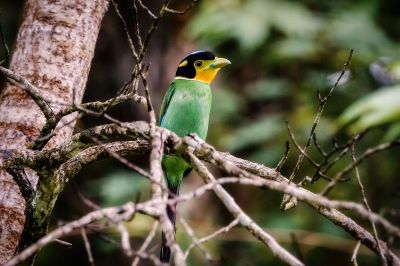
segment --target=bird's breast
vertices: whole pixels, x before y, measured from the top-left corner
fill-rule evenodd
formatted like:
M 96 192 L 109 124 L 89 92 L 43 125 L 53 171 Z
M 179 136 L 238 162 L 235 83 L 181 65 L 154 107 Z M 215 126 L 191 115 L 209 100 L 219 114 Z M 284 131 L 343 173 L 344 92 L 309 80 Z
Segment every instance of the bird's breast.
M 167 128 L 182 137 L 191 133 L 195 133 L 205 140 L 208 129 L 209 117 L 211 106 L 211 92 L 207 90 L 201 90 L 197 89 L 189 90 L 184 90 L 177 90 L 174 94 L 169 105 L 166 113 L 164 119 L 163 127 Z

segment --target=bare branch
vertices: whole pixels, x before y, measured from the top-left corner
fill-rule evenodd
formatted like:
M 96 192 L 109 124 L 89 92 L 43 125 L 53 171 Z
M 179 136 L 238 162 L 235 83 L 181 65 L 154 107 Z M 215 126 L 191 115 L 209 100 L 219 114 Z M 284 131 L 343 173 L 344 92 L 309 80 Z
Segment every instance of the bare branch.
M 133 4 L 135 15 L 136 29 L 135 34 L 138 41 L 138 43 L 139 49 L 143 49 L 143 44 L 142 39 L 140 35 L 140 29 L 138 15 L 138 11 L 136 3 L 136 0 L 133 0 Z
M 167 7 L 166 6 L 166 11 L 170 13 L 175 14 L 184 15 L 195 6 L 198 0 L 192 0 L 192 3 L 182 11 L 174 10 Z
M 360 174 L 357 166 L 355 166 L 356 175 L 358 184 L 359 186 L 363 201 L 364 205 L 370 212 L 372 211 L 370 207 L 367 199 L 365 190 L 363 184 L 361 180 Z M 379 239 L 375 223 L 371 220 L 370 221 L 373 229 L 374 237 L 376 241 L 378 248 L 380 257 L 381 257 L 383 265 L 386 266 L 387 264 L 386 258 L 384 256 L 382 250 L 382 248 L 379 242 Z M 351 147 L 351 155 L 353 163 L 355 164 L 357 160 L 355 154 L 355 150 L 354 143 Z
M 296 235 L 294 233 L 290 233 L 290 236 L 293 248 L 295 252 L 295 253 L 299 259 L 300 261 L 304 262 L 304 257 L 302 252 L 301 251 Z
M 143 46 L 139 54 L 138 64 L 139 63 L 141 63 L 147 51 L 150 41 L 151 38 L 153 34 L 158 27 L 158 25 L 161 19 L 167 11 L 166 10 L 170 1 L 171 0 L 164 0 L 164 3 L 159 12 L 159 15 L 157 16 L 153 19 L 153 22 L 148 31 L 143 42 Z
M 103 148 L 110 156 L 114 158 L 120 162 L 124 165 L 143 176 L 148 178 L 150 179 L 151 178 L 149 173 L 140 167 L 130 162 L 129 161 L 129 160 L 121 156 L 116 152 L 111 149 L 108 148 L 108 145 L 104 144 L 100 141 L 95 138 L 95 137 L 87 136 L 93 140 L 93 142 L 98 144 L 100 148 Z
M 37 150 L 41 150 L 47 143 L 50 138 L 45 136 L 49 136 L 54 130 L 61 119 L 65 116 L 74 112 L 81 110 L 85 110 L 93 112 L 97 112 L 99 116 L 105 112 L 111 107 L 116 105 L 122 103 L 132 100 L 139 103 L 146 104 L 146 100 L 144 97 L 132 94 L 124 94 L 108 100 L 103 102 L 92 102 L 81 104 L 73 104 L 69 106 L 65 107 L 48 119 L 43 127 L 39 136 L 32 144 L 31 148 Z
M 0 65 L 4 63 L 9 61 L 10 56 L 10 52 L 6 41 L 5 38 L 5 36 L 2 25 L 2 15 L 0 12 L 0 34 L 1 44 L 3 45 L 5 52 L 5 57 L 4 59 L 0 61 Z
M 114 0 L 111 0 L 111 4 L 112 3 L 117 14 L 123 24 L 124 30 L 126 34 L 130 49 L 133 55 L 137 62 L 139 62 L 139 58 L 135 48 L 132 40 L 129 33 L 127 24 L 125 20 L 119 10 L 118 6 Z
M 326 174 L 337 162 L 347 154 L 350 149 L 351 146 L 361 140 L 364 135 L 365 135 L 367 131 L 366 130 L 356 135 L 355 135 L 344 144 L 342 145 L 338 145 L 335 139 L 333 137 L 332 143 L 333 141 L 333 146 L 332 150 L 324 154 L 324 160 L 321 164 L 320 162 L 320 167 L 316 169 L 316 171 L 312 178 L 311 183 L 316 182 L 319 178 L 323 176 L 327 177 Z M 315 141 L 314 141 L 316 146 L 319 146 L 318 142 L 314 136 Z M 332 159 L 330 158 L 340 151 L 341 151 L 337 156 Z M 333 179 L 329 177 L 327 179 L 331 180 Z M 323 153 L 322 149 L 320 153 Z M 318 148 L 321 149 L 323 148 Z
M 141 0 L 137 0 L 142 8 L 154 19 L 158 18 L 156 17 L 158 16 L 154 15 L 155 14 L 151 12 L 149 8 L 144 5 Z
M 227 209 L 233 216 L 239 220 L 240 224 L 246 228 L 258 239 L 259 239 L 270 248 L 271 251 L 283 261 L 291 265 L 305 265 L 278 244 L 274 238 L 267 233 L 252 220 L 237 204 L 230 194 L 219 185 L 216 185 L 213 189 L 216 194 L 220 199 L 223 203 Z M 206 183 L 215 182 L 215 179 L 204 164 L 195 156 L 191 152 L 187 155 L 189 155 L 191 162 L 195 169 L 200 175 Z
M 195 234 L 193 230 L 187 222 L 182 218 L 181 217 L 180 222 L 183 226 L 186 232 L 193 242 L 194 246 L 197 246 L 203 254 L 208 261 L 212 261 L 212 257 L 210 253 L 202 246 L 199 240 L 195 235 Z M 185 252 L 184 256 L 185 260 L 189 254 L 188 250 Z
M 54 243 L 55 242 L 61 245 L 68 247 L 72 247 L 72 244 L 69 242 L 58 239 L 54 239 Z
M 312 140 L 314 145 L 321 154 L 325 157 L 327 157 L 327 154 L 323 149 L 317 140 L 316 134 L 314 131 L 314 134 L 312 136 Z
M 358 213 L 367 219 L 371 219 L 381 224 L 392 234 L 398 234 L 400 231 L 385 219 L 376 214 L 371 213 L 359 205 L 352 202 L 325 201 L 325 200 L 321 198 L 313 200 L 313 197 L 318 196 L 306 190 L 300 188 L 300 190 L 296 192 L 289 192 L 289 188 L 293 186 L 283 186 L 281 191 L 285 193 L 306 201 L 311 206 L 315 208 L 318 212 L 326 217 L 336 224 L 340 226 L 364 244 L 379 254 L 379 251 L 374 238 L 370 233 L 360 226 L 350 218 L 333 208 L 341 207 L 348 208 Z M 246 173 L 238 173 L 238 169 L 234 169 L 232 165 L 226 165 L 232 157 L 226 157 L 220 158 L 221 154 L 219 154 L 211 147 L 203 143 L 200 139 L 199 139 L 192 136 L 185 138 L 187 144 L 197 148 L 198 155 L 203 155 L 202 159 L 207 159 L 222 166 L 224 170 L 240 176 L 241 174 L 245 177 Z M 238 166 L 252 173 L 258 173 L 258 176 L 270 178 L 274 180 L 279 180 L 279 185 L 277 183 L 268 188 L 277 189 L 283 184 L 287 183 L 287 180 L 276 172 L 271 171 L 260 165 L 240 159 L 237 158 L 232 161 L 239 162 Z M 385 247 L 385 256 L 387 260 L 396 264 L 396 265 L 400 265 L 400 260 L 396 255 L 387 248 L 387 244 L 383 242 L 379 242 Z M 303 198 L 305 195 L 308 199 Z M 208 156 L 204 156 L 206 152 Z M 321 207 L 323 205 L 328 208 Z
M 290 144 L 288 140 L 286 143 L 286 147 L 285 152 L 283 156 L 275 168 L 276 171 L 280 172 L 281 169 L 285 163 L 288 157 L 290 149 Z
M 7 169 L 7 171 L 12 175 L 18 186 L 21 193 L 25 200 L 25 202 L 29 204 L 33 198 L 35 194 L 35 191 L 31 183 L 27 177 L 24 169 L 22 168 L 18 169 L 12 168 Z
M 132 249 L 130 244 L 129 233 L 126 227 L 123 223 L 124 222 L 118 222 L 117 224 L 117 228 L 121 235 L 121 245 L 125 255 L 129 257 L 132 256 Z
M 79 189 L 78 184 L 77 186 L 76 182 L 72 181 L 71 185 L 74 192 L 81 201 L 83 203 L 91 209 L 94 210 L 99 210 L 100 208 L 100 206 L 91 200 L 89 199 L 84 195 L 83 195 Z
M 25 260 L 34 254 L 43 247 L 51 242 L 55 239 L 57 239 L 70 233 L 74 230 L 85 226 L 93 222 L 98 220 L 105 219 L 115 222 L 124 221 L 130 220 L 133 215 L 137 212 L 144 213 L 151 216 L 157 217 L 159 214 L 149 203 L 145 204 L 136 204 L 129 202 L 122 206 L 108 208 L 95 211 L 92 212 L 75 221 L 68 223 L 56 229 L 40 239 L 34 244 L 30 246 L 11 259 L 10 261 L 5 264 L 5 266 L 11 266 L 16 265 L 21 262 Z
M 85 249 L 88 256 L 88 260 L 90 265 L 93 266 L 95 265 L 93 255 L 91 250 L 91 246 L 88 238 L 86 232 L 85 228 L 82 226 L 80 229 L 82 237 L 84 241 Z
M 338 86 L 340 81 L 348 69 L 352 58 L 353 53 L 353 49 L 351 49 L 348 57 L 344 64 L 343 68 L 340 74 L 335 83 L 331 88 L 327 95 L 326 96 L 322 98 L 319 92 L 318 93 L 320 104 L 319 108 L 310 132 L 309 137 L 305 146 L 303 149 L 299 149 L 302 151 L 298 158 L 297 162 L 290 176 L 289 177 L 289 181 L 292 182 L 298 171 L 307 151 L 308 147 L 310 147 L 313 135 L 315 134 L 315 131 L 320 122 L 320 119 L 323 113 L 328 100 L 332 95 L 335 90 Z
M 343 177 L 349 173 L 364 160 L 380 152 L 400 145 L 400 139 L 396 139 L 396 140 L 378 145 L 372 148 L 367 149 L 363 154 L 359 156 L 357 160 L 344 167 L 344 169 L 336 174 L 334 178 L 328 184 L 325 189 L 320 193 L 323 195 L 327 195 L 333 188 L 337 183 L 343 179 Z
M 354 266 L 358 266 L 357 259 L 357 257 L 358 251 L 361 245 L 361 242 L 359 241 L 357 241 L 357 243 L 355 247 L 351 258 L 351 262 L 352 262 Z
M 214 148 L 195 136 L 187 136 L 183 140 L 179 138 L 173 133 L 165 129 L 157 128 L 155 131 L 168 138 L 169 147 L 170 152 L 176 151 L 185 152 L 188 147 L 193 147 L 195 155 L 202 159 L 212 163 L 218 166 L 226 172 L 239 178 L 218 180 L 218 183 L 228 182 L 246 185 L 265 187 L 291 195 L 307 203 L 333 222 L 341 227 L 348 232 L 355 238 L 379 254 L 379 250 L 374 237 L 357 223 L 334 208 L 344 208 L 355 212 L 365 219 L 373 221 L 382 225 L 390 235 L 400 236 L 400 230 L 382 217 L 369 211 L 362 206 L 353 202 L 335 201 L 317 195 L 293 184 L 288 184 L 287 179 L 273 169 L 235 157 L 226 153 L 217 152 Z M 27 163 L 34 163 L 35 159 L 30 157 L 40 156 L 43 161 L 44 156 L 49 156 L 54 153 L 54 158 L 58 158 L 62 154 L 75 153 L 89 144 L 88 135 L 96 137 L 99 140 L 107 140 L 114 137 L 123 137 L 148 139 L 149 133 L 149 124 L 142 122 L 136 122 L 132 123 L 126 123 L 123 127 L 116 125 L 107 125 L 101 126 L 85 131 L 74 136 L 65 144 L 55 151 L 29 153 L 25 156 L 29 157 Z M 206 191 L 212 189 L 216 186 L 214 181 L 204 187 L 193 192 L 188 195 L 183 195 L 176 199 L 177 201 L 186 197 L 188 200 L 201 195 Z M 390 250 L 385 242 L 380 241 L 383 252 L 389 263 L 392 262 L 399 262 L 397 257 Z M 94 146 L 89 149 L 85 150 L 83 154 L 80 153 L 76 156 L 82 156 L 90 151 L 95 153 L 89 156 L 90 160 L 95 160 L 98 155 L 97 146 Z M 104 144 L 114 151 L 119 152 L 118 147 L 120 147 L 120 151 L 127 152 L 117 143 Z M 83 157 L 78 160 L 74 159 L 72 162 L 84 163 Z M 23 156 L 19 156 L 19 163 L 24 161 Z M 70 171 L 69 169 L 68 174 L 74 174 L 78 170 Z M 132 146 L 131 149 L 137 149 L 141 146 Z M 171 204 L 171 200 L 163 203 L 164 204 Z M 145 146 L 145 150 L 149 150 L 149 146 Z M 73 167 L 70 169 L 81 169 L 78 167 Z M 161 158 L 159 152 L 156 158 Z M 108 154 L 105 150 L 103 154 Z
M 189 255 L 191 250 L 195 247 L 200 247 L 201 244 L 215 238 L 217 236 L 228 232 L 239 223 L 238 217 L 226 226 L 219 229 L 211 234 L 199 239 L 195 242 L 194 242 L 189 246 L 185 252 L 185 257 L 186 259 Z
M 306 152 L 306 148 L 303 149 L 297 142 L 293 133 L 288 122 L 286 124 L 288 133 L 291 140 L 294 144 L 296 148 L 301 154 L 304 157 L 316 168 L 318 168 L 320 167 L 318 163 L 313 160 Z
M 136 266 L 138 265 L 140 261 L 140 257 L 136 255 L 144 252 L 146 252 L 145 251 L 153 239 L 156 233 L 159 226 L 159 222 L 157 221 L 155 221 L 150 231 L 142 245 L 137 252 L 137 253 L 134 254 L 135 258 L 132 263 L 132 266 Z

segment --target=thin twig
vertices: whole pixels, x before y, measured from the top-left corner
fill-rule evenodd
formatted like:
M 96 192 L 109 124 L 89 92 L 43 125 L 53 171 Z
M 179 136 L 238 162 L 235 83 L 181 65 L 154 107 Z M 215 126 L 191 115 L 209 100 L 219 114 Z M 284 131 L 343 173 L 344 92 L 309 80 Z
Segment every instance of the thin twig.
M 142 8 L 154 19 L 158 18 L 157 17 L 154 13 L 152 13 L 148 7 L 143 4 L 141 0 L 137 0 Z
M 273 169 L 234 157 L 226 153 L 219 152 L 214 148 L 195 136 L 191 135 L 181 139 L 168 130 L 156 127 L 155 131 L 167 138 L 170 152 L 178 151 L 182 153 L 189 147 L 194 149 L 196 156 L 213 164 L 235 177 L 234 179 L 230 179 L 229 182 L 244 185 L 258 186 L 289 194 L 307 203 L 333 222 L 341 227 L 372 250 L 379 254 L 375 239 L 372 235 L 350 218 L 334 208 L 343 208 L 349 210 L 365 219 L 374 221 L 377 224 L 381 224 L 388 234 L 394 236 L 400 236 L 400 229 L 380 215 L 371 212 L 361 205 L 353 202 L 349 202 L 330 200 L 325 197 L 322 197 L 300 187 L 288 183 L 286 178 Z M 72 146 L 75 155 L 81 147 L 76 145 L 87 145 L 88 139 L 87 135 L 93 136 L 101 140 L 108 140 L 118 136 L 120 138 L 124 136 L 132 138 L 148 139 L 149 131 L 149 127 L 148 123 L 142 122 L 134 122 L 132 123 L 126 123 L 122 126 L 115 125 L 105 125 L 93 128 L 73 136 L 69 142 L 57 149 L 55 154 L 58 156 L 64 152 L 70 151 Z M 23 162 L 25 157 L 29 158 L 29 163 L 35 164 L 33 156 L 39 156 L 44 161 L 47 155 L 50 161 L 56 160 L 51 154 L 56 151 L 43 152 L 35 151 L 24 155 L 24 151 L 20 151 L 21 156 L 18 156 L 19 163 Z M 398 258 L 390 249 L 385 242 L 380 241 L 385 257 L 391 262 L 399 262 Z M 159 206 L 172 203 L 172 201 L 165 201 L 158 198 L 157 205 L 152 205 L 150 214 L 156 214 L 156 220 L 160 217 L 160 211 Z M 119 149 L 113 149 L 114 146 L 118 146 L 119 142 L 103 144 L 115 151 Z M 80 156 L 85 154 L 86 150 L 91 149 L 96 150 L 96 145 L 79 153 L 71 161 Z M 216 182 L 211 182 L 207 187 L 214 187 Z M 223 181 L 227 183 L 228 180 L 217 180 L 218 184 Z M 159 152 L 156 158 L 161 158 Z M 182 198 L 187 197 L 182 194 Z M 146 149 L 149 150 L 148 145 Z
M 357 180 L 365 208 L 366 207 L 371 213 L 372 211 L 368 202 L 366 194 L 361 178 L 358 167 L 356 166 L 355 165 L 355 169 Z M 370 220 L 373 230 L 373 234 L 377 244 L 380 256 L 382 260 L 383 265 L 385 266 L 387 265 L 387 261 L 383 254 L 381 245 L 380 244 L 376 226 L 374 221 Z M 355 150 L 354 143 L 351 147 L 351 157 L 354 164 L 355 164 L 357 160 L 355 154 Z
M 129 202 L 122 206 L 106 208 L 100 210 L 94 211 L 84 216 L 79 219 L 66 224 L 60 227 L 49 233 L 40 239 L 34 244 L 30 246 L 18 254 L 5 264 L 5 266 L 12 266 L 16 265 L 25 260 L 34 254 L 40 249 L 52 241 L 70 233 L 74 230 L 85 226 L 95 221 L 102 219 L 107 219 L 116 222 L 129 220 L 137 211 L 141 212 L 145 211 L 147 215 L 151 215 L 157 217 L 159 214 L 150 205 L 146 204 L 135 204 Z
M 310 147 L 313 135 L 315 134 L 315 131 L 320 122 L 320 119 L 324 111 L 326 105 L 329 99 L 332 95 L 336 88 L 338 87 L 339 83 L 344 75 L 348 69 L 352 58 L 353 53 L 353 49 L 351 49 L 348 57 L 344 64 L 343 68 L 340 74 L 335 83 L 331 88 L 330 90 L 326 96 L 322 98 L 318 90 L 318 98 L 320 103 L 318 111 L 310 131 L 309 137 L 305 146 L 303 149 L 299 149 L 302 151 L 299 156 L 295 166 L 290 176 L 289 177 L 289 181 L 292 182 L 293 180 L 300 168 L 300 166 L 307 152 L 308 147 Z
M 110 108 L 118 104 L 126 102 L 131 100 L 139 103 L 147 105 L 144 97 L 132 94 L 123 94 L 103 102 L 90 102 L 82 104 L 72 104 L 67 106 L 63 108 L 46 121 L 46 123 L 41 130 L 39 137 L 35 140 L 33 142 L 30 148 L 36 150 L 41 150 L 47 143 L 50 138 L 55 134 L 54 130 L 61 119 L 67 115 L 77 111 L 80 111 L 86 114 L 90 115 L 103 116 L 104 118 L 104 113 Z M 62 125 L 64 126 L 70 123 Z
M 140 260 L 140 257 L 136 255 L 139 254 L 145 251 L 153 239 L 157 232 L 157 230 L 159 226 L 159 222 L 157 221 L 155 221 L 150 231 L 142 245 L 137 252 L 138 253 L 134 253 L 135 258 L 134 259 L 132 263 L 132 266 L 136 266 L 139 264 Z
M 223 234 L 228 232 L 239 223 L 238 217 L 237 219 L 236 217 L 233 221 L 226 226 L 225 226 L 206 236 L 202 238 L 198 239 L 198 241 L 196 242 L 191 243 L 190 245 L 185 252 L 185 257 L 186 259 L 189 255 L 191 250 L 196 247 L 201 245 L 201 244 L 211 240 L 218 236 L 218 235 Z
M 276 171 L 280 172 L 281 169 L 285 163 L 288 157 L 290 149 L 290 143 L 288 140 L 286 143 L 286 147 L 285 152 L 283 156 L 275 168 Z
M 171 9 L 167 7 L 166 6 L 166 11 L 170 13 L 182 15 L 184 15 L 195 6 L 198 0 L 192 0 L 192 3 L 183 10 L 181 11 Z
M 74 192 L 77 196 L 82 202 L 83 203 L 91 209 L 94 210 L 99 210 L 100 208 L 100 206 L 91 200 L 89 199 L 84 195 L 83 195 L 79 189 L 79 188 L 75 181 L 73 180 L 71 184 Z
M 132 255 L 132 249 L 130 244 L 130 240 L 129 233 L 125 225 L 121 221 L 117 223 L 117 228 L 120 233 L 121 237 L 121 245 L 124 252 L 126 256 L 131 257 Z
M 95 265 L 93 255 L 91 250 L 91 246 L 89 241 L 84 227 L 82 226 L 80 229 L 82 237 L 84 241 L 84 244 L 86 252 L 88 256 L 88 260 L 90 265 L 93 266 Z
M 123 24 L 124 30 L 126 34 L 129 45 L 130 48 L 133 55 L 137 62 L 139 61 L 139 58 L 132 40 L 129 33 L 127 24 L 125 20 L 119 10 L 118 6 L 114 0 L 111 0 L 111 4 L 112 3 L 117 14 Z
M 212 261 L 212 257 L 210 253 L 202 246 L 199 240 L 196 236 L 193 229 L 190 226 L 185 220 L 186 219 L 181 218 L 180 221 L 180 222 L 191 240 L 192 240 L 192 244 L 193 244 L 198 247 L 208 261 Z M 184 258 L 186 259 L 189 254 L 189 248 L 184 254 Z
M 283 261 L 291 265 L 305 265 L 296 258 L 280 245 L 276 241 L 274 238 L 267 233 L 252 220 L 237 204 L 230 194 L 219 185 L 216 185 L 213 190 L 223 203 L 227 209 L 235 218 L 239 219 L 240 224 L 246 228 L 256 237 L 269 247 L 271 251 Z M 192 164 L 196 170 L 206 183 L 215 182 L 215 179 L 204 164 L 192 153 L 188 153 Z
M 136 0 L 133 0 L 133 5 L 135 14 L 135 18 L 136 28 L 135 34 L 138 41 L 139 50 L 143 48 L 143 44 L 142 39 L 140 33 L 140 28 L 138 16 L 138 11 L 136 3 Z
M 62 240 L 58 239 L 54 239 L 54 243 L 55 242 L 59 244 L 67 247 L 72 247 L 72 243 Z
M 321 154 L 325 157 L 327 157 L 327 154 L 323 149 L 317 140 L 316 133 L 315 131 L 314 134 L 312 136 L 312 140 L 314 145 Z
M 4 59 L 0 61 L 0 65 L 9 61 L 10 56 L 10 52 L 6 41 L 5 36 L 2 25 L 2 15 L 0 11 L 0 34 L 1 44 L 3 45 L 5 52 L 5 57 Z
M 309 156 L 306 152 L 306 148 L 303 149 L 297 142 L 293 133 L 290 126 L 289 122 L 287 122 L 286 125 L 288 133 L 289 136 L 291 140 L 294 144 L 296 148 L 300 153 L 304 157 L 316 168 L 319 168 L 319 164 Z
M 32 201 L 32 200 L 35 195 L 35 190 L 27 176 L 25 172 L 24 168 L 18 168 L 20 167 L 16 168 L 11 168 L 7 169 L 7 172 L 12 176 L 14 180 L 17 184 L 20 191 L 27 204 Z
M 326 187 L 321 193 L 323 195 L 327 195 L 339 181 L 340 181 L 357 166 L 363 161 L 368 158 L 378 153 L 400 145 L 400 139 L 396 139 L 396 140 L 378 145 L 372 148 L 367 149 L 363 154 L 358 157 L 356 161 L 352 162 L 348 165 L 341 171 L 336 174 L 334 178 L 330 181 Z
M 300 261 L 305 262 L 303 254 L 301 250 L 295 234 L 294 233 L 290 233 L 291 242 L 292 242 L 293 249 L 295 253 L 299 259 Z
M 164 3 L 159 12 L 159 15 L 157 16 L 153 19 L 153 22 L 148 31 L 145 37 L 143 42 L 143 46 L 139 54 L 138 64 L 139 62 L 139 65 L 142 61 L 146 53 L 152 36 L 154 32 L 158 27 L 158 25 L 161 19 L 164 15 L 169 4 L 170 0 L 164 0 Z
M 108 146 L 105 145 L 100 141 L 94 137 L 93 137 L 89 135 L 88 136 L 93 142 L 98 144 L 99 145 L 104 149 L 114 158 L 120 162 L 124 165 L 138 173 L 143 176 L 149 178 L 147 179 L 151 179 L 151 175 L 146 171 L 140 167 L 128 161 L 129 160 L 121 156 L 117 153 L 106 147 Z
M 354 249 L 353 253 L 351 257 L 351 262 L 352 262 L 354 266 L 358 266 L 357 260 L 357 256 L 359 249 L 361 245 L 361 241 L 357 241 L 357 243 Z

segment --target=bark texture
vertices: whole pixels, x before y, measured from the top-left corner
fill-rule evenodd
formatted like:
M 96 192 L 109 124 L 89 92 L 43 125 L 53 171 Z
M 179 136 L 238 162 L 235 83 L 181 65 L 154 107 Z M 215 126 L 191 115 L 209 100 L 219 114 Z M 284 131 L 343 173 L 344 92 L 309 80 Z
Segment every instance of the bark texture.
M 49 101 L 53 112 L 57 112 L 60 108 L 73 102 L 81 102 L 90 68 L 101 21 L 107 8 L 107 0 L 88 1 L 84 0 L 54 1 L 50 0 L 27 0 L 23 20 L 19 31 L 15 48 L 9 68 L 29 80 L 32 84 L 38 88 L 42 96 Z M 40 109 L 25 91 L 7 82 L 0 98 L 0 149 L 25 149 L 29 143 L 37 137 L 46 120 Z M 17 186 L 12 177 L 3 171 L 0 171 L 0 266 L 8 261 L 14 254 L 18 245 L 25 222 L 24 209 L 25 202 Z M 72 135 L 76 115 L 72 114 L 62 120 L 57 129 L 57 133 L 44 148 L 48 149 L 57 146 Z M 37 182 L 37 177 L 32 171 L 27 171 L 28 178 L 34 188 Z

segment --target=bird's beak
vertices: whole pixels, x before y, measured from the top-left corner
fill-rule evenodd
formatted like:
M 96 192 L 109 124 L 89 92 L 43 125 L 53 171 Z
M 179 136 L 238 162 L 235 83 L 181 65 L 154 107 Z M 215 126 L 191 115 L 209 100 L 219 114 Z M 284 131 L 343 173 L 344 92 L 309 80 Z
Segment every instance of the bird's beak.
M 224 58 L 215 57 L 214 62 L 210 64 L 210 68 L 216 69 L 217 68 L 221 68 L 227 65 L 230 65 L 231 63 L 230 61 Z

